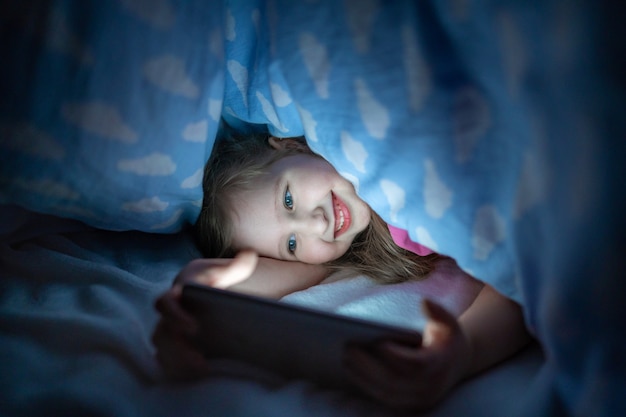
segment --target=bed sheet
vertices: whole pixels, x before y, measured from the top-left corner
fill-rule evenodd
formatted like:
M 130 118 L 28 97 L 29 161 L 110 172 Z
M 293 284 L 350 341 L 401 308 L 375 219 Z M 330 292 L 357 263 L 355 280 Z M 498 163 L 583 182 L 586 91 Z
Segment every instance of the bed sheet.
M 221 370 L 216 376 L 194 383 L 173 384 L 164 379 L 154 358 L 150 335 L 158 318 L 152 306 L 155 298 L 171 285 L 172 278 L 184 263 L 198 254 L 188 233 L 157 235 L 138 232 L 115 232 L 96 230 L 77 222 L 27 213 L 18 209 L 2 210 L 3 218 L 12 220 L 0 230 L 0 414 L 4 416 L 58 416 L 62 415 L 117 416 L 283 416 L 390 416 L 395 414 L 362 398 L 321 388 L 303 380 L 285 381 L 270 373 L 234 363 L 213 363 Z M 436 296 L 442 288 L 435 278 L 428 291 L 416 284 L 406 283 L 399 286 L 380 286 L 363 276 L 348 280 L 330 280 L 319 287 L 291 295 L 289 302 L 320 305 L 327 309 L 356 315 L 372 307 L 379 319 L 385 317 L 392 322 L 398 313 L 421 321 L 418 305 L 419 295 L 430 294 L 458 313 L 471 299 L 478 287 L 470 280 L 447 295 Z M 521 391 L 536 377 L 543 362 L 541 351 L 535 346 L 493 370 L 460 386 L 443 405 L 425 416 L 462 415 L 509 415 Z M 449 264 L 440 270 L 440 280 L 459 278 L 454 265 Z M 389 309 L 388 300 L 394 300 L 395 309 Z

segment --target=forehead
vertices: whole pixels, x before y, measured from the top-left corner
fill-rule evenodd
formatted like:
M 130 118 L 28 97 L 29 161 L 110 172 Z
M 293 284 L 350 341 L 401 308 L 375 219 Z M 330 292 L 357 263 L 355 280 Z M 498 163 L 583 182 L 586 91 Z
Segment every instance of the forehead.
M 274 174 L 287 169 L 293 170 L 304 169 L 308 169 L 311 165 L 315 166 L 328 165 L 328 163 L 321 157 L 315 154 L 309 153 L 295 153 L 293 154 L 287 155 L 273 162 L 269 167 L 269 172 Z
M 244 189 L 236 191 L 230 196 L 232 211 L 230 216 L 233 227 L 233 246 L 235 250 L 250 248 L 255 250 L 263 256 L 278 257 L 276 243 L 279 238 L 277 234 L 276 199 L 276 183 L 274 175 L 264 175 L 256 178 Z

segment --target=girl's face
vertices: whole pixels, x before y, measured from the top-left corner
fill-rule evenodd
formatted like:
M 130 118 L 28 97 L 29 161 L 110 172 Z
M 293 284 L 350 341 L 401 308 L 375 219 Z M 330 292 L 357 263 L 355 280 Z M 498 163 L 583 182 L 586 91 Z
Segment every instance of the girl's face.
M 370 222 L 371 214 L 369 206 L 357 196 L 352 184 L 339 175 L 331 165 L 321 158 L 308 154 L 297 154 L 282 158 L 270 166 L 269 173 L 257 179 L 252 190 L 239 192 L 234 201 L 234 246 L 238 249 L 253 249 L 263 256 L 284 260 L 298 261 L 313 264 L 321 264 L 338 258 L 346 252 L 357 234 L 365 229 Z

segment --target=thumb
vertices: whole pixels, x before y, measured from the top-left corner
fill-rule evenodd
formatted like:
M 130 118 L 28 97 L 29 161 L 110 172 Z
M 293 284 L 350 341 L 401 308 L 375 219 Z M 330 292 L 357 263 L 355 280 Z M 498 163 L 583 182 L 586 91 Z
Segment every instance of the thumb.
M 239 283 L 245 280 L 251 276 L 255 270 L 258 262 L 258 254 L 253 251 L 248 250 L 240 252 L 233 258 L 231 262 L 225 265 L 215 266 L 211 271 L 211 285 L 217 288 L 226 288 Z
M 436 345 L 443 342 L 449 338 L 459 325 L 456 318 L 441 305 L 425 298 L 422 302 L 422 308 L 428 320 L 424 330 L 422 345 L 425 347 Z

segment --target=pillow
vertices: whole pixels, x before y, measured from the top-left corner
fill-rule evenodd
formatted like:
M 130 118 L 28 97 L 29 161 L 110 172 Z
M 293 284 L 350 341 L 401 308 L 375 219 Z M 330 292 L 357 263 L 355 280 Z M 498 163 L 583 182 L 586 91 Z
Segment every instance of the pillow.
M 203 167 L 211 151 L 221 112 L 223 92 L 223 59 L 221 21 L 221 6 L 199 0 L 184 2 L 150 2 L 124 0 L 117 2 L 42 2 L 36 7 L 16 6 L 3 17 L 3 35 L 12 37 L 1 42 L 0 51 L 4 63 L 0 71 L 0 84 L 4 96 L 0 106 L 0 203 L 16 204 L 33 211 L 73 218 L 103 229 L 120 230 L 136 229 L 151 232 L 174 232 L 195 221 L 201 204 Z

